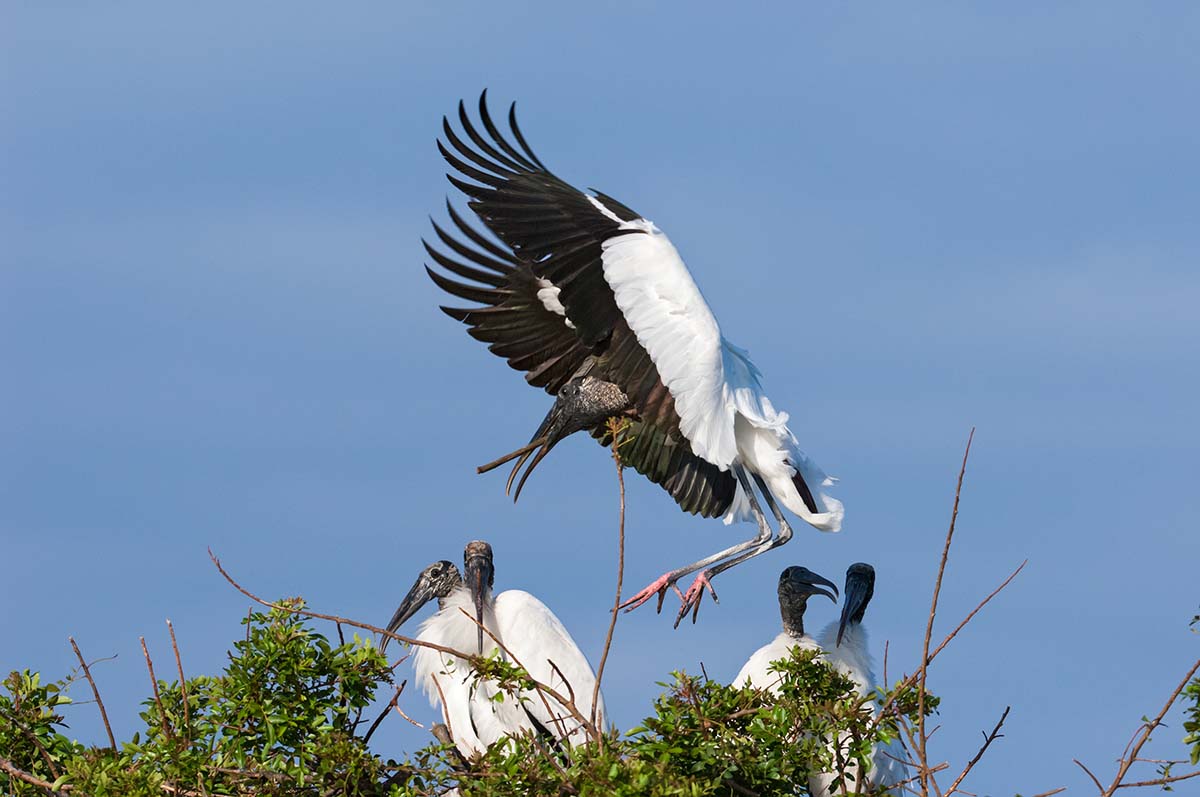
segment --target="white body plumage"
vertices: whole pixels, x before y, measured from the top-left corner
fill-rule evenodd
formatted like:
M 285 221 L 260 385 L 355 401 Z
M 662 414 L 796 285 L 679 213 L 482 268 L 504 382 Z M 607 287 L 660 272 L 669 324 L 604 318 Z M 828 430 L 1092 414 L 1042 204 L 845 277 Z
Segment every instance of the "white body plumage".
M 840 645 L 838 645 L 839 622 L 835 621 L 826 626 L 817 636 L 817 641 L 825 652 L 822 660 L 855 682 L 861 697 L 868 697 L 875 693 L 876 685 L 867 631 L 861 623 L 845 624 Z M 866 773 L 865 784 L 891 786 L 904 783 L 909 777 L 906 762 L 909 756 L 901 741 L 898 737 L 887 745 L 877 745 L 872 755 L 872 768 Z M 829 797 L 841 792 L 832 788 L 834 774 L 823 773 L 810 778 L 810 794 L 814 797 Z M 851 792 L 858 777 L 858 766 L 852 765 L 845 769 L 847 788 Z
M 562 704 L 535 691 L 519 694 L 517 702 L 508 697 L 499 701 L 493 699 L 500 690 L 494 682 L 475 678 L 467 662 L 428 647 L 417 647 L 413 655 L 416 680 L 435 707 L 441 706 L 444 718 L 460 751 L 467 755 L 480 752 L 505 737 L 536 730 L 540 725 L 556 739 L 572 745 L 586 741 L 586 731 Z M 535 679 L 566 695 L 573 692 L 579 712 L 590 719 L 595 677 L 588 662 L 556 616 L 540 600 L 521 590 L 510 590 L 493 597 L 489 592 L 484 601 L 484 626 Z M 461 585 L 443 599 L 443 607 L 421 624 L 417 639 L 466 652 L 476 651 L 478 627 L 474 620 L 474 605 L 470 589 Z M 490 636 L 485 634 L 483 655 L 494 655 L 500 648 Z M 598 701 L 597 724 L 603 728 L 605 713 L 602 696 Z
M 786 632 L 782 632 L 769 643 L 756 650 L 742 667 L 733 681 L 733 685 L 739 687 L 751 686 L 755 688 L 765 690 L 773 694 L 778 694 L 781 677 L 779 673 L 771 671 L 770 666 L 773 662 L 789 659 L 793 648 L 798 647 L 804 650 L 820 650 L 818 643 L 811 637 L 807 635 L 798 638 Z
M 738 462 L 762 477 L 773 495 L 793 513 L 821 531 L 839 531 L 844 511 L 842 503 L 824 491 L 835 483 L 801 449 L 787 426 L 788 413 L 777 412 L 761 386 L 761 372 L 750 360 L 746 351 L 725 340 L 707 303 L 672 243 L 652 222 L 641 218 L 620 224 L 622 229 L 637 230 L 647 234 L 615 236 L 603 242 L 603 273 L 631 330 L 651 357 L 673 399 L 680 419 L 680 429 L 696 455 L 725 470 Z M 738 495 L 725 518 L 726 523 L 753 518 L 748 501 L 739 486 Z M 817 512 L 810 511 L 791 479 L 798 471 L 811 489 Z M 613 219 L 620 220 L 592 196 L 590 202 Z

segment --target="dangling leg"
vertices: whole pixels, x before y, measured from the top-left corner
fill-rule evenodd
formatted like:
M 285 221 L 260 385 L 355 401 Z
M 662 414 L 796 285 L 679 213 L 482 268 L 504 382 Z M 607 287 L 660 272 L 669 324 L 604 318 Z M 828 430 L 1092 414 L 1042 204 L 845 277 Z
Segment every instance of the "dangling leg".
M 754 479 L 779 525 L 779 534 L 773 539 L 767 539 L 743 553 L 734 556 L 698 574 L 696 578 L 683 597 L 681 607 L 675 622 L 675 628 L 690 609 L 692 613 L 692 622 L 695 623 L 705 587 L 709 589 L 715 603 L 719 601 L 710 581 L 717 575 L 742 562 L 785 544 L 792 538 L 793 532 L 775 501 L 769 489 L 760 477 L 755 473 Z M 746 490 L 751 496 L 751 507 L 762 523 L 766 521 L 748 489 Z
M 742 466 L 736 465 L 732 468 L 748 498 L 758 524 L 758 533 L 750 539 L 685 566 L 665 573 L 620 606 L 630 611 L 640 606 L 657 593 L 658 597 L 657 611 L 660 612 L 668 589 L 673 588 L 683 601 L 684 595 L 677 589 L 676 582 L 682 577 L 751 548 L 759 547 L 771 540 L 773 532 L 766 519 L 758 506 L 746 472 Z

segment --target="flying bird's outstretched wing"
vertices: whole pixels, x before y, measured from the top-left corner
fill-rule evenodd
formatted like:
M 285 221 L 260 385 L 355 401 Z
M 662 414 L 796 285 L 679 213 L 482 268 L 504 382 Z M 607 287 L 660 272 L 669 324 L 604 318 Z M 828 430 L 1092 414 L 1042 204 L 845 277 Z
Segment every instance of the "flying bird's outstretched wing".
M 666 489 L 685 511 L 712 517 L 727 513 L 738 485 L 724 463 L 706 459 L 682 428 L 675 400 L 711 390 L 714 378 L 723 384 L 719 330 L 670 244 L 653 226 L 623 204 L 602 194 L 586 195 L 550 173 L 529 149 L 510 110 L 509 120 L 517 146 L 505 139 L 487 112 L 486 95 L 480 98 L 480 118 L 490 140 L 476 129 L 460 102 L 459 122 L 474 147 L 467 145 L 444 120 L 444 135 L 453 151 L 438 143 L 443 156 L 462 175 L 478 185 L 449 174 L 449 180 L 471 198 L 470 207 L 507 247 L 507 251 L 463 222 L 451 209 L 451 219 L 472 247 L 435 226 L 440 242 L 468 264 L 425 244 L 430 256 L 445 269 L 476 284 L 456 281 L 429 269 L 433 281 L 452 295 L 484 305 L 478 308 L 442 308 L 450 316 L 470 326 L 470 333 L 516 369 L 525 371 L 529 383 L 555 393 L 590 358 L 603 364 L 604 378 L 620 386 L 636 411 L 622 455 L 624 462 Z M 636 272 L 640 256 L 666 256 L 667 276 L 677 282 L 681 270 L 700 308 L 686 317 L 649 319 L 660 331 L 649 336 L 650 346 L 674 339 L 661 360 L 677 370 L 684 361 L 695 363 L 697 346 L 715 351 L 716 365 L 706 370 L 712 377 L 687 389 L 669 390 L 648 350 L 630 325 L 604 272 L 604 250 L 616 252 L 609 260 Z M 632 300 L 635 318 L 646 318 L 647 304 Z M 663 328 L 663 322 L 695 326 L 698 318 L 702 330 Z M 602 428 L 592 432 L 606 446 L 610 441 Z M 646 290 L 633 279 L 626 281 L 634 293 Z M 626 242 L 632 235 L 644 240 Z

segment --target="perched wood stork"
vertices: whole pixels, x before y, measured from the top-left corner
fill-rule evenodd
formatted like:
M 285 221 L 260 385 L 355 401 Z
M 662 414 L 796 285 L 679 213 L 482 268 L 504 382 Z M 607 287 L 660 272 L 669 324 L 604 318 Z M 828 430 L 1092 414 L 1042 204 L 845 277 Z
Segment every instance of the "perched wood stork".
M 421 624 L 417 639 L 469 654 L 513 656 L 536 680 L 573 699 L 580 715 L 590 719 L 595 676 L 586 658 L 554 613 L 530 593 L 512 589 L 493 596 L 494 565 L 492 547 L 484 541 L 473 541 L 464 550 L 465 578 L 448 560 L 432 564 L 421 573 L 386 627 L 392 633 L 435 597 L 440 609 Z M 419 645 L 413 653 L 415 678 L 436 709 L 439 704 L 458 748 L 465 756 L 480 752 L 503 738 L 527 732 L 543 734 L 572 746 L 587 741 L 586 730 L 559 701 L 535 691 L 521 693 L 518 700 L 492 700 L 500 690 L 494 682 L 473 678 L 469 661 Z M 602 728 L 607 718 L 602 696 L 597 701 L 596 724 Z M 504 644 L 502 650 L 492 636 Z
M 508 116 L 512 142 L 500 131 L 488 112 L 485 91 L 479 102 L 480 131 L 459 102 L 458 119 L 466 141 L 443 119 L 445 143 L 437 142 L 441 154 L 458 173 L 447 177 L 469 197 L 471 208 L 500 244 L 469 225 L 447 204 L 457 237 L 434 224 L 436 235 L 449 254 L 425 243 L 430 258 L 462 282 L 426 267 L 430 276 L 444 291 L 478 306 L 441 308 L 516 370 L 557 398 L 528 445 L 479 469 L 481 473 L 516 458 L 506 489 L 529 458 L 534 457 L 516 485 L 515 501 L 533 469 L 563 437 L 585 430 L 605 445 L 610 444 L 606 421 L 618 415 L 630 419 L 622 460 L 667 491 L 686 513 L 757 522 L 757 535 L 683 567 L 669 570 L 624 604 L 630 610 L 657 594 L 659 611 L 668 588 L 680 594 L 682 605 L 675 624 L 691 609 L 694 621 L 706 586 L 716 600 L 710 579 L 729 567 L 787 542 L 793 534 L 777 502 L 819 530 L 839 531 L 843 505 L 824 492 L 833 482 L 802 450 L 787 425 L 788 414 L 777 411 L 762 389 L 761 374 L 742 349 L 725 340 L 714 317 L 674 246 L 654 224 L 603 192 L 583 193 L 551 173 L 530 149 L 515 120 L 515 103 Z M 779 524 L 775 535 L 755 496 L 755 484 Z M 678 592 L 677 580 L 702 569 L 685 594 Z
M 851 679 L 857 685 L 860 696 L 866 697 L 875 693 L 876 685 L 869 648 L 867 631 L 862 624 L 865 612 L 874 592 L 875 572 L 871 564 L 855 563 L 847 569 L 843 598 L 843 607 L 840 619 L 826 626 L 816 638 L 826 652 L 824 660 Z M 906 762 L 909 755 L 898 737 L 887 746 L 877 746 L 872 756 L 873 766 L 864 779 L 871 785 L 888 787 L 905 782 L 909 777 Z M 815 797 L 828 797 L 841 792 L 832 786 L 835 774 L 823 773 L 810 778 L 810 793 Z M 858 777 L 858 768 L 853 764 L 845 769 L 844 776 L 848 791 L 853 791 Z
M 733 685 L 740 687 L 749 685 L 775 694 L 779 693 L 780 675 L 770 670 L 771 663 L 790 658 L 792 648 L 799 647 L 804 650 L 820 650 L 820 645 L 813 637 L 805 633 L 803 619 L 809 597 L 813 595 L 823 595 L 836 602 L 837 587 L 830 581 L 804 567 L 790 566 L 781 573 L 778 585 L 778 594 L 783 631 L 770 642 L 754 652 L 735 677 Z

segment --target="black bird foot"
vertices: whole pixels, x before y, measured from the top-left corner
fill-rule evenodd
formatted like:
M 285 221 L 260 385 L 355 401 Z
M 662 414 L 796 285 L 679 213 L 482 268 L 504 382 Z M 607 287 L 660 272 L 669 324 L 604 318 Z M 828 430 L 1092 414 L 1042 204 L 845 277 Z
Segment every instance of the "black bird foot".
M 657 593 L 658 598 L 656 612 L 661 613 L 664 600 L 668 589 L 673 589 L 682 601 L 684 597 L 676 585 L 678 576 L 674 576 L 672 572 L 667 572 L 652 582 L 630 599 L 621 604 L 619 608 L 629 612 L 639 607 Z
M 681 607 L 674 623 L 674 628 L 678 627 L 683 618 L 690 610 L 692 614 L 692 623 L 695 624 L 702 601 L 705 588 L 707 588 L 713 599 L 714 603 L 719 603 L 719 599 L 709 579 L 713 576 L 712 570 L 705 570 L 698 574 L 692 584 L 688 589 L 685 594 L 681 595 Z

